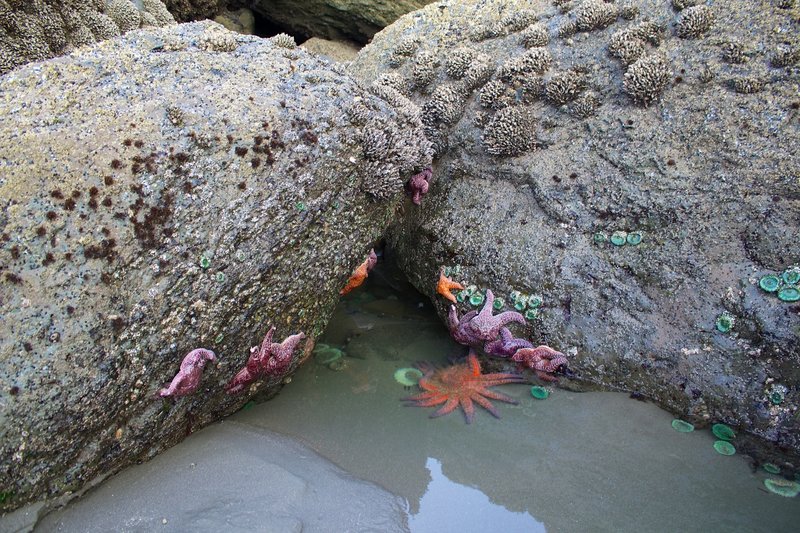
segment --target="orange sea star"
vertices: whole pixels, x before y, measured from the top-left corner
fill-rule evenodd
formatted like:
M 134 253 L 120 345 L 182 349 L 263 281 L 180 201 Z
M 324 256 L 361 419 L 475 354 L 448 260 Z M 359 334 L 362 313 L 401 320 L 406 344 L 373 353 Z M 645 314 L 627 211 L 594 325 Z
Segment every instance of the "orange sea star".
M 450 413 L 460 406 L 464 412 L 467 423 L 471 423 L 474 418 L 474 404 L 478 404 L 497 418 L 501 417 L 489 400 L 493 399 L 516 405 L 516 400 L 504 394 L 488 389 L 488 387 L 511 383 L 523 383 L 528 382 L 524 377 L 516 374 L 502 373 L 481 374 L 480 364 L 475 354 L 471 351 L 466 362 L 441 369 L 429 368 L 419 382 L 419 386 L 424 392 L 404 399 L 414 406 L 427 407 L 445 404 L 432 414 L 431 418 L 442 416 Z
M 374 250 L 370 250 L 369 254 L 366 260 L 355 269 L 344 288 L 340 290 L 340 295 L 345 295 L 362 284 L 368 276 L 369 271 L 374 267 L 377 261 L 377 257 Z
M 455 289 L 463 290 L 464 286 L 462 284 L 453 281 L 449 278 L 445 276 L 443 271 L 441 271 L 437 285 L 437 293 L 441 295 L 453 303 L 458 303 L 454 295 L 450 292 Z

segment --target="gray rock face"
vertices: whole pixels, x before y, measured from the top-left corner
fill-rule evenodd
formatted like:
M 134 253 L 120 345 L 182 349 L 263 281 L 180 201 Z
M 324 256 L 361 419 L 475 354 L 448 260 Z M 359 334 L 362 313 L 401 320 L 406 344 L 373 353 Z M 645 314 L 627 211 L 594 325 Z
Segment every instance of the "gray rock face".
M 78 47 L 107 39 L 140 27 L 159 26 L 174 23 L 174 19 L 160 0 L 0 0 L 0 74 L 26 63 L 65 54 Z
M 288 379 L 323 328 L 348 277 L 386 227 L 402 196 L 403 177 L 430 163 L 430 148 L 410 105 L 396 113 L 384 100 L 368 94 L 346 76 L 286 42 L 238 35 L 208 22 L 133 32 L 65 57 L 23 67 L 0 78 L 0 237 L 0 468 L 4 509 L 16 507 L 29 500 L 76 490 L 88 480 L 165 449 L 198 427 L 238 409 L 256 391 L 274 394 Z M 276 342 L 302 330 L 309 340 L 295 351 L 288 371 L 257 382 L 240 396 L 227 396 L 223 389 L 272 325 Z M 157 398 L 157 392 L 175 376 L 186 353 L 199 346 L 215 351 L 217 359 L 207 364 L 196 393 L 176 400 Z M 371 140 L 377 130 L 393 143 L 379 152 Z M 364 160 L 366 151 L 381 158 Z
M 371 0 L 239 0 L 237 4 L 245 5 L 269 20 L 298 33 L 333 40 L 353 40 L 359 42 L 366 42 L 377 32 L 405 14 L 429 4 L 432 0 L 394 0 L 390 2 Z
M 167 8 L 179 22 L 183 22 L 213 17 L 221 12 L 227 4 L 232 3 L 228 0 L 163 0 Z
M 377 35 L 348 69 L 367 83 L 375 80 L 403 88 L 422 108 L 426 131 L 439 152 L 429 193 L 392 233 L 391 241 L 408 276 L 419 289 L 437 299 L 443 317 L 449 303 L 434 293 L 440 267 L 460 267 L 455 279 L 503 297 L 505 310 L 512 308 L 512 291 L 541 296 L 542 306 L 519 304 L 530 316 L 528 332 L 536 343 L 548 344 L 568 354 L 579 379 L 571 387 L 599 386 L 634 391 L 699 424 L 723 421 L 796 456 L 800 450 L 800 356 L 798 303 L 787 303 L 758 287 L 760 276 L 780 273 L 800 264 L 800 167 L 798 111 L 798 20 L 796 10 L 742 1 L 714 2 L 677 11 L 666 2 L 644 1 L 620 4 L 587 1 L 556 7 L 545 1 L 442 1 L 404 17 Z M 460 314 L 472 306 L 460 302 Z

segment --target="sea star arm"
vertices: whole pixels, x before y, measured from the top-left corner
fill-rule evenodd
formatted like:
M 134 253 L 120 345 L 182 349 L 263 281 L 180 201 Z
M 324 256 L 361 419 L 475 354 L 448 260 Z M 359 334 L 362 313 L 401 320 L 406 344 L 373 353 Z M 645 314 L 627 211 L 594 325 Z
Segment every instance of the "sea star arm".
M 282 343 L 272 343 L 270 350 L 271 357 L 267 363 L 266 372 L 271 375 L 282 375 L 291 363 L 293 353 L 300 341 L 305 338 L 305 334 L 301 332 L 297 334 L 291 335 L 285 339 Z
M 487 290 L 484 306 L 478 314 L 472 318 L 467 327 L 476 338 L 483 342 L 494 341 L 499 334 L 502 327 L 510 323 L 514 322 L 522 324 L 526 324 L 524 317 L 519 313 L 512 311 L 507 311 L 495 316 L 492 315 L 494 296 L 491 290 Z
M 178 397 L 187 395 L 193 393 L 201 381 L 203 369 L 207 361 L 215 361 L 215 355 L 213 351 L 201 348 L 198 348 L 188 353 L 182 361 L 179 372 L 175 376 L 168 387 L 163 389 L 158 393 L 162 397 Z
M 450 413 L 454 410 L 459 406 L 459 399 L 455 398 L 448 398 L 445 402 L 443 406 L 436 411 L 430 415 L 430 418 L 436 418 Z

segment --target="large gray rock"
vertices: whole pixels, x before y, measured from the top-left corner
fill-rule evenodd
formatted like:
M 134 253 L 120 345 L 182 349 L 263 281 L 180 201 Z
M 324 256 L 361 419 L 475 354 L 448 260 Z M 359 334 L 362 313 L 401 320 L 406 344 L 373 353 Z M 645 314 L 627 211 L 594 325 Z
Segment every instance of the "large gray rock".
M 536 343 L 546 343 L 569 354 L 578 382 L 561 381 L 573 387 L 599 386 L 636 392 L 699 424 L 724 421 L 743 431 L 737 443 L 747 451 L 746 435 L 769 441 L 796 456 L 800 450 L 800 321 L 797 304 L 786 303 L 759 288 L 758 279 L 800 265 L 800 153 L 798 49 L 797 8 L 735 0 L 677 11 L 668 2 L 647 0 L 620 4 L 587 1 L 557 7 L 543 0 L 443 1 L 404 17 L 377 35 L 348 68 L 365 82 L 377 81 L 403 89 L 422 107 L 427 132 L 439 151 L 431 187 L 420 208 L 412 208 L 390 239 L 411 282 L 438 302 L 443 317 L 449 303 L 434 293 L 440 267 L 460 267 L 459 281 L 494 291 L 510 310 L 512 291 L 541 296 L 544 303 L 527 331 Z M 618 231 L 641 232 L 642 244 L 619 246 L 593 240 Z M 716 328 L 720 316 L 736 321 L 728 333 Z M 471 308 L 467 302 L 459 304 L 461 314 Z
M 274 23 L 301 34 L 333 40 L 351 40 L 359 42 L 367 42 L 374 34 L 390 24 L 403 15 L 428 4 L 433 0 L 395 0 L 388 2 L 380 0 L 237 0 L 236 4 L 246 6 Z
M 0 0 L 0 74 L 31 61 L 41 60 L 64 54 L 78 47 L 107 39 L 140 27 L 159 26 L 174 23 L 174 19 L 160 0 Z
M 240 408 L 257 390 L 273 394 L 287 381 L 324 326 L 349 275 L 383 231 L 402 198 L 403 178 L 430 162 L 429 149 L 411 105 L 398 111 L 284 38 L 268 40 L 234 34 L 211 21 L 136 32 L 63 57 L 23 67 L 0 78 L 0 236 L 0 472 L 3 509 L 9 509 L 30 500 L 77 490 L 88 480 L 159 452 L 205 424 Z M 296 351 L 287 371 L 255 383 L 240 396 L 227 396 L 223 389 L 272 325 L 276 326 L 275 342 L 302 330 L 309 340 Z M 175 400 L 160 400 L 156 392 L 174 377 L 185 354 L 198 346 L 216 351 L 217 363 L 207 365 L 196 394 Z

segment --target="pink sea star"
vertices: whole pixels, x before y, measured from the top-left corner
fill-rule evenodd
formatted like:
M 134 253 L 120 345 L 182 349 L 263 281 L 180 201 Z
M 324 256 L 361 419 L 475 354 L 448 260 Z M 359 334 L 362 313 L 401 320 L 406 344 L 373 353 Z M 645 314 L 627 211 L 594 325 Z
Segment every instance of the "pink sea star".
M 245 367 L 236 374 L 226 386 L 227 394 L 236 394 L 242 391 L 249 385 L 264 376 L 282 375 L 291 363 L 293 351 L 305 335 L 301 333 L 289 336 L 281 343 L 273 343 L 272 339 L 275 329 L 274 325 L 268 331 L 259 347 L 253 347 Z
M 429 191 L 429 181 L 432 176 L 432 168 L 427 168 L 411 177 L 408 182 L 408 187 L 412 195 L 412 202 L 417 205 L 420 205 L 422 197 Z
M 213 351 L 200 348 L 191 351 L 185 356 L 181 363 L 179 371 L 172 380 L 169 386 L 160 390 L 159 395 L 162 397 L 179 397 L 191 394 L 195 391 L 201 380 L 204 367 L 207 361 L 215 361 L 216 357 Z
M 558 378 L 552 375 L 555 372 L 562 366 L 566 366 L 569 362 L 564 354 L 544 345 L 541 345 L 534 348 L 526 348 L 520 349 L 510 358 L 513 360 L 535 371 L 537 376 L 541 379 L 546 381 L 557 382 Z
M 492 291 L 487 289 L 484 306 L 478 314 L 471 318 L 465 328 L 470 331 L 472 337 L 476 338 L 484 342 L 494 341 L 499 334 L 501 329 L 507 324 L 514 322 L 525 325 L 526 321 L 522 315 L 514 311 L 509 311 L 503 312 L 497 315 L 492 314 L 494 299 Z
M 451 305 L 449 310 L 448 321 L 449 330 L 454 340 L 460 344 L 468 346 L 479 345 L 482 343 L 481 339 L 477 338 L 467 326 L 472 318 L 477 315 L 477 311 L 471 311 L 459 318 L 455 306 Z

